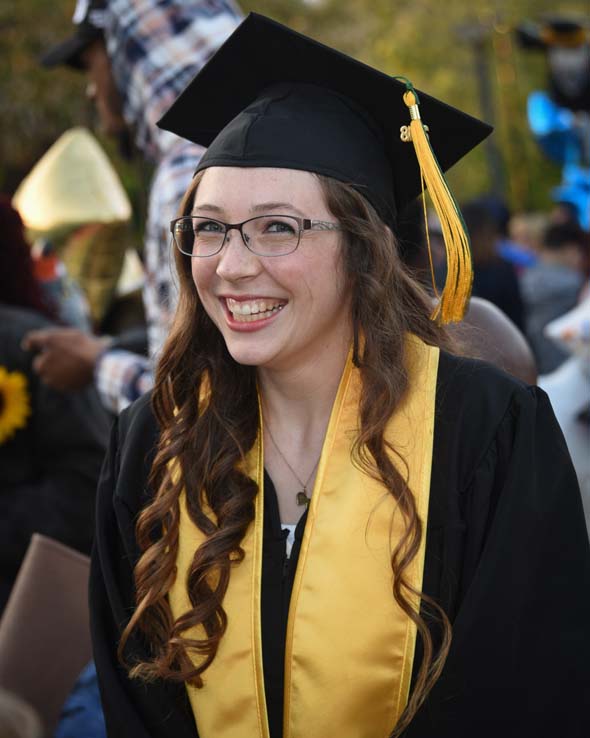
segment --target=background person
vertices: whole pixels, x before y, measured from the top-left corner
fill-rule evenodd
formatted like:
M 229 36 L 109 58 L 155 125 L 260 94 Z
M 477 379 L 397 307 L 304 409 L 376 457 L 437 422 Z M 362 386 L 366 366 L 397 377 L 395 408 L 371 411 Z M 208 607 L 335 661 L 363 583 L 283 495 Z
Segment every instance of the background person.
M 152 385 L 153 379 L 152 362 L 169 331 L 170 319 L 176 299 L 174 281 L 170 265 L 170 242 L 166 225 L 175 214 L 202 153 L 202 148 L 156 128 L 156 122 L 188 82 L 236 26 L 241 16 L 238 7 L 230 0 L 116 0 L 83 2 L 79 1 L 74 19 L 77 23 L 77 33 L 46 56 L 48 65 L 64 63 L 86 70 L 104 132 L 124 140 L 130 134 L 140 154 L 155 165 L 150 188 L 144 247 L 146 281 L 143 294 L 148 332 L 149 358 L 119 349 L 105 351 L 103 345 L 87 334 L 58 330 L 32 333 L 27 340 L 30 349 L 43 349 L 43 359 L 37 366 L 43 380 L 56 387 L 94 380 L 105 406 L 116 413 Z
M 78 392 L 58 392 L 41 383 L 33 367 L 34 357 L 20 347 L 26 332 L 51 327 L 54 313 L 45 306 L 41 290 L 34 277 L 30 249 L 24 238 L 21 218 L 5 198 L 0 203 L 0 540 L 0 611 L 3 609 L 33 532 L 43 533 L 88 555 L 92 544 L 96 486 L 108 438 L 109 420 L 94 389 L 90 387 Z
M 520 242 L 510 238 L 509 228 L 512 217 L 509 208 L 503 199 L 493 194 L 487 194 L 476 198 L 473 202 L 484 206 L 492 217 L 495 223 L 497 235 L 496 244 L 496 249 L 499 255 L 506 261 L 512 263 L 518 275 L 536 262 L 536 254 Z
M 470 236 L 473 258 L 474 277 L 472 294 L 488 300 L 496 305 L 520 330 L 524 329 L 524 311 L 517 274 L 514 265 L 503 258 L 498 252 L 498 242 L 500 235 L 496 221 L 485 204 L 477 201 L 465 203 L 461 209 L 465 224 Z
M 529 384 L 537 384 L 537 368 L 533 353 L 522 331 L 498 308 L 488 300 L 472 295 L 463 321 L 459 324 L 450 324 L 447 329 L 454 342 L 453 350 L 462 355 L 487 361 Z M 431 218 L 428 226 L 429 234 L 426 240 L 423 207 L 417 200 L 408 206 L 396 219 L 395 232 L 401 259 L 414 278 L 422 284 L 429 293 L 433 292 L 432 277 L 428 250 L 439 252 L 432 256 L 433 266 L 444 261 L 444 244 L 439 220 Z M 435 238 L 442 243 L 442 247 L 435 246 Z
M 550 397 L 557 418 L 562 429 L 577 473 L 585 511 L 587 527 L 590 535 L 590 456 L 588 452 L 590 445 L 590 295 L 575 308 L 545 326 L 545 336 L 568 353 L 568 358 L 555 371 L 540 378 L 540 384 Z
M 544 330 L 548 323 L 566 313 L 577 304 L 585 279 L 583 270 L 588 237 L 576 223 L 552 224 L 546 229 L 537 264 L 522 275 L 521 284 L 526 307 L 527 321 L 526 331 L 537 360 L 540 374 L 546 374 L 558 368 L 568 356 L 568 352 L 545 335 Z

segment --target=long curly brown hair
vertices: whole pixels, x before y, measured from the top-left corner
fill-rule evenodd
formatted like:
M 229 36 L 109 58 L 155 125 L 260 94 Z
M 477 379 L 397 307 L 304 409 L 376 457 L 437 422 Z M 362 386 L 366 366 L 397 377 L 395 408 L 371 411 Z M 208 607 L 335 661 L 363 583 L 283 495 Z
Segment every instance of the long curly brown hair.
M 159 362 L 152 402 L 161 432 L 149 482 L 156 494 L 137 520 L 136 535 L 142 554 L 135 568 L 136 609 L 122 636 L 119 649 L 120 660 L 131 632 L 141 631 L 151 646 L 152 659 L 131 665 L 130 675 L 148 680 L 160 678 L 202 686 L 202 674 L 214 659 L 228 620 L 222 605 L 233 566 L 245 556 L 240 542 L 253 519 L 257 485 L 238 468 L 256 438 L 259 424 L 255 368 L 237 364 L 228 353 L 223 338 L 202 307 L 192 280 L 190 258 L 175 252 L 181 294 L 174 322 Z M 385 427 L 403 398 L 409 382 L 404 353 L 404 338 L 410 331 L 431 345 L 449 347 L 450 340 L 444 330 L 429 319 L 432 302 L 407 272 L 399 258 L 394 237 L 368 202 L 349 185 L 322 176 L 318 177 L 329 210 L 343 227 L 343 257 L 352 303 L 354 358 L 362 380 L 362 400 L 359 410 L 360 430 L 354 445 L 354 459 L 366 473 L 379 480 L 396 500 L 405 520 L 405 532 L 392 554 L 393 598 L 417 625 L 423 655 L 410 699 L 392 735 L 398 735 L 407 726 L 441 672 L 449 648 L 451 629 L 446 615 L 434 601 L 413 589 L 407 580 L 407 570 L 418 551 L 424 533 L 413 496 L 404 477 L 393 464 L 392 457 L 402 458 L 384 438 Z M 184 487 L 189 516 L 207 538 L 195 552 L 187 582 L 192 609 L 174 621 L 166 596 L 176 576 L 180 493 Z M 196 177 L 183 202 L 181 212 L 189 214 L 202 173 Z M 441 624 L 440 646 L 436 647 L 426 619 Z M 198 399 L 204 382 L 210 391 L 209 403 L 199 411 Z M 186 637 L 187 630 L 200 623 L 206 636 L 200 639 Z M 181 477 L 174 479 L 168 464 L 174 458 L 180 465 Z M 422 597 L 421 613 L 411 604 L 415 595 Z M 214 513 L 214 520 L 204 513 L 205 504 Z

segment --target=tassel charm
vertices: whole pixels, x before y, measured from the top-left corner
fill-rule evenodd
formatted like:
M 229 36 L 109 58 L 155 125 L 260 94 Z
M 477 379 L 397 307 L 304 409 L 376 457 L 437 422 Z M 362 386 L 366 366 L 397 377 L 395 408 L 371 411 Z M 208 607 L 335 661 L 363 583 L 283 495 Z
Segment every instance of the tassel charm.
M 422 195 L 424 199 L 424 185 L 428 191 L 434 208 L 440 220 L 446 253 L 447 271 L 446 281 L 438 302 L 431 317 L 442 325 L 462 320 L 467 309 L 470 296 L 473 278 L 470 244 L 468 235 L 459 210 L 432 149 L 426 133 L 428 129 L 421 121 L 418 96 L 410 82 L 402 78 L 407 86 L 403 99 L 409 111 L 410 125 L 399 128 L 401 141 L 413 143 L 420 169 L 422 184 Z M 433 273 L 432 277 L 435 294 L 438 296 Z M 429 255 L 432 267 L 432 257 L 428 240 Z
M 412 142 L 412 137 L 411 130 L 410 126 L 400 126 L 400 140 L 403 142 Z M 426 125 L 423 126 L 425 132 L 429 132 L 429 127 Z

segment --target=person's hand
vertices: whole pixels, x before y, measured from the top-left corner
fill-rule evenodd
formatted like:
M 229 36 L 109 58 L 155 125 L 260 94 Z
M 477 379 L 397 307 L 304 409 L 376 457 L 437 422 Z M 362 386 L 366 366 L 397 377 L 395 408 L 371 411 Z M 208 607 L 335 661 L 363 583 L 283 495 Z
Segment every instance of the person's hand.
M 31 331 L 23 339 L 22 346 L 24 350 L 38 352 L 33 361 L 33 368 L 43 382 L 55 389 L 63 391 L 83 388 L 93 381 L 94 368 L 99 356 L 109 344 L 110 339 L 95 337 L 75 328 L 51 328 Z

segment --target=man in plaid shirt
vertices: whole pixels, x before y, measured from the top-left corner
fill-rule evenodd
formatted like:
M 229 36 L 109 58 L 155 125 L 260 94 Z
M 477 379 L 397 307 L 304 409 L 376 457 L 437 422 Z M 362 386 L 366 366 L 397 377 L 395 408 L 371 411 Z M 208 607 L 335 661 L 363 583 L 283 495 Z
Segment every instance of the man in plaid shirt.
M 176 301 L 176 292 L 169 243 L 168 223 L 176 215 L 182 197 L 190 182 L 203 149 L 157 128 L 156 122 L 207 60 L 238 25 L 242 15 L 232 0 L 78 0 L 74 17 L 77 28 L 75 35 L 48 53 L 44 62 L 49 66 L 62 63 L 88 71 L 104 131 L 119 136 L 130 130 L 141 153 L 156 166 L 150 187 L 144 249 L 146 279 L 143 292 L 148 332 L 149 358 L 117 347 L 108 339 L 94 337 L 71 328 L 55 328 L 29 334 L 25 342 L 25 348 L 39 351 L 33 364 L 44 381 L 59 389 L 74 389 L 94 380 L 104 403 L 115 414 L 152 386 L 154 361 L 168 332 Z

